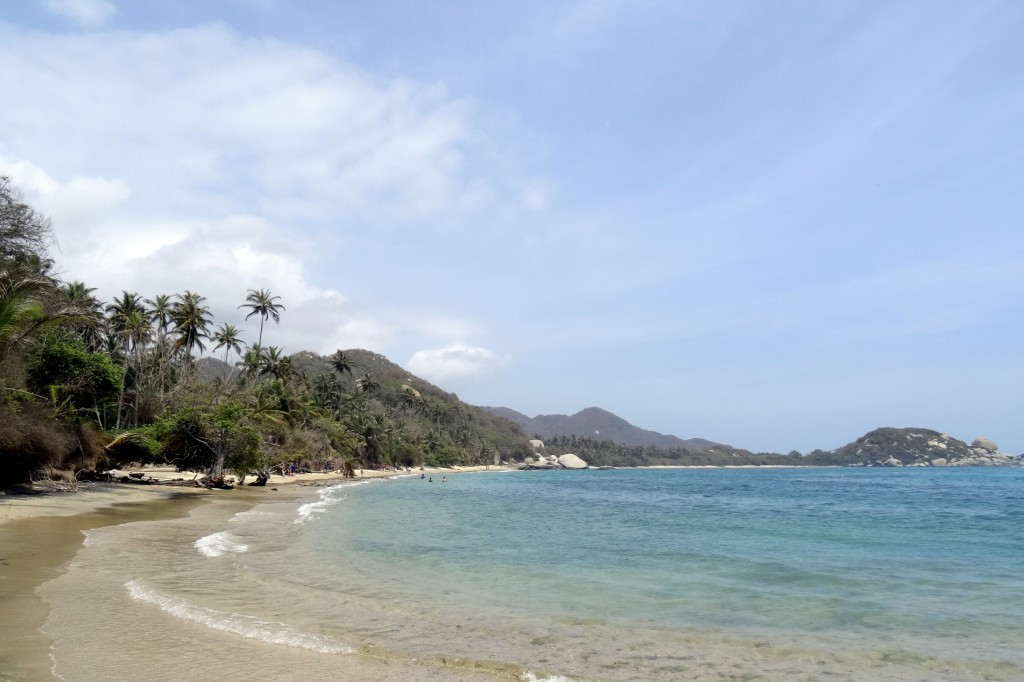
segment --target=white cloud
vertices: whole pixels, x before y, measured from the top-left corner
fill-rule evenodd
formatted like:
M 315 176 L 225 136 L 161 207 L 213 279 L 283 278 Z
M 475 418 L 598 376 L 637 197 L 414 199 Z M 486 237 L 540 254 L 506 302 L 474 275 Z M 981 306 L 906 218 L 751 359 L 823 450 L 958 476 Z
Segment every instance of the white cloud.
M 42 0 L 41 5 L 47 12 L 71 21 L 85 28 L 93 28 L 103 25 L 119 13 L 116 6 L 107 0 Z
M 33 205 L 51 216 L 61 250 L 55 255 L 67 280 L 82 280 L 108 298 L 127 288 L 149 297 L 192 290 L 204 295 L 218 323 L 239 323 L 254 342 L 259 322 L 238 309 L 248 288 L 269 288 L 287 306 L 280 325 L 268 324 L 263 343 L 283 346 L 289 351 L 365 347 L 384 352 L 475 335 L 478 326 L 447 313 L 429 316 L 400 309 L 368 311 L 336 289 L 314 281 L 307 264 L 329 261 L 331 273 L 347 279 L 379 275 L 380 265 L 358 263 L 358 247 L 393 238 L 391 227 L 418 226 L 425 229 L 483 211 L 499 199 L 487 178 L 469 176 L 463 165 L 463 147 L 473 135 L 468 122 L 469 108 L 438 85 L 375 78 L 321 52 L 275 40 L 247 39 L 219 26 L 164 32 L 57 35 L 27 34 L 0 24 L 0 86 L 19 106 L 0 108 L 0 172 L 11 175 Z M 334 242 L 357 246 L 334 257 L 324 246 Z
M 444 348 L 429 350 L 422 350 L 415 352 L 408 362 L 408 369 L 414 373 L 433 381 L 441 381 L 464 378 L 474 378 L 489 374 L 509 364 L 512 359 L 506 355 L 499 355 L 488 349 L 458 343 Z
M 0 111 L 0 129 L 5 130 L 4 153 L 28 159 L 60 176 L 93 174 L 130 180 L 133 195 L 146 202 L 148 212 L 254 211 L 275 219 L 325 219 L 339 215 L 376 224 L 418 224 L 486 208 L 494 198 L 485 178 L 470 177 L 464 168 L 463 147 L 472 136 L 467 120 L 471 108 L 438 85 L 375 78 L 319 51 L 271 39 L 246 39 L 219 25 L 159 33 L 123 33 L 52 36 L 22 33 L 0 27 L 0 90 L 10 93 L 19 104 Z

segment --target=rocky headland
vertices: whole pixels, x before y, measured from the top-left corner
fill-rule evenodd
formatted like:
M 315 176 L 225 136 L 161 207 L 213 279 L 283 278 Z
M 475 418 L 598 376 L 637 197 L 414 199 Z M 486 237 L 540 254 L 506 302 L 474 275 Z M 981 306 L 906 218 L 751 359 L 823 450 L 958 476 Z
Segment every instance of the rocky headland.
M 974 439 L 970 444 L 939 432 L 920 428 L 894 428 L 884 427 L 870 432 L 853 442 L 834 451 L 835 455 L 849 460 L 849 466 L 872 466 L 895 467 L 908 466 L 925 467 L 970 466 L 1005 466 L 1022 464 L 1022 457 L 1000 452 L 996 443 L 983 436 Z

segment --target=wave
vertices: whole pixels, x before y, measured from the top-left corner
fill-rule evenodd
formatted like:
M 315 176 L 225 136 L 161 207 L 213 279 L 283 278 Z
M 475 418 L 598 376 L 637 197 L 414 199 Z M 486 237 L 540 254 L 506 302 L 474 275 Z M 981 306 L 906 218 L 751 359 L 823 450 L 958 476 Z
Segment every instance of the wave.
M 340 484 L 321 489 L 318 493 L 320 500 L 302 505 L 297 509 L 297 517 L 293 523 L 299 525 L 308 521 L 317 515 L 325 512 L 330 507 L 339 502 L 341 498 L 337 493 L 344 488 L 365 484 L 371 482 L 371 480 L 384 480 L 382 479 L 371 479 L 353 482 Z
M 527 671 L 520 676 L 520 682 L 574 682 L 572 679 L 561 675 L 554 675 L 541 677 L 537 677 L 534 673 Z
M 160 594 L 134 579 L 124 583 L 133 599 L 155 605 L 165 612 L 175 617 L 202 625 L 211 629 L 235 634 L 248 639 L 253 639 L 272 644 L 278 644 L 328 654 L 345 654 L 352 653 L 352 649 L 327 637 L 298 631 L 282 623 L 273 623 L 249 616 L 225 613 L 204 607 L 193 605 L 184 600 Z
M 237 537 L 226 531 L 221 531 L 203 537 L 195 541 L 193 545 L 200 553 L 207 557 L 217 557 L 227 553 L 242 553 L 248 551 L 248 545 L 239 541 Z

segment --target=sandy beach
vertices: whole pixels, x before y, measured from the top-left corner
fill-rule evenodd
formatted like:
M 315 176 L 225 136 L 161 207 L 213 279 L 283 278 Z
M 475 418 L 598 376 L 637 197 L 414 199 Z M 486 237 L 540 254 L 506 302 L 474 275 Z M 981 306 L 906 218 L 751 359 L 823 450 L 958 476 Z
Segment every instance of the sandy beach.
M 82 545 L 87 530 L 133 522 L 180 518 L 201 505 L 221 505 L 228 514 L 264 503 L 301 501 L 315 497 L 317 489 L 345 481 L 338 472 L 273 475 L 265 487 L 241 486 L 228 490 L 117 483 L 81 483 L 77 492 L 0 490 L 0 603 L 4 603 L 4 616 L 0 621 L 0 681 L 52 679 L 48 637 L 40 629 L 49 614 L 49 606 L 36 592 L 39 586 L 61 575 Z M 485 470 L 496 471 L 504 468 L 479 466 L 452 469 L 378 470 L 356 470 L 356 479 L 419 475 L 446 476 Z M 338 679 L 403 679 L 393 665 L 386 676 L 374 671 L 375 663 L 364 660 Z M 168 467 L 150 467 L 131 470 L 142 474 L 145 480 L 162 481 L 193 477 Z M 494 679 L 490 675 L 481 678 L 478 673 L 449 670 L 444 679 Z

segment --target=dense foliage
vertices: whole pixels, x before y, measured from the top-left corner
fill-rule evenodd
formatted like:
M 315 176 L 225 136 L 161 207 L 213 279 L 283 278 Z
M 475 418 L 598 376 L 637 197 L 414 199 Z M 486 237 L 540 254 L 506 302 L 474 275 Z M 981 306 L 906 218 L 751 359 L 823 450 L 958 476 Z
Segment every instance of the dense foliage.
M 168 462 L 183 470 L 205 473 L 210 485 L 222 485 L 225 471 L 265 482 L 271 472 L 289 468 L 327 470 L 431 464 L 447 466 L 494 462 L 500 458 L 521 458 L 531 452 L 525 435 L 512 423 L 465 404 L 377 355 L 363 350 L 339 350 L 327 358 L 307 352 L 288 356 L 280 347 L 262 343 L 272 335 L 266 322 L 280 323 L 286 305 L 267 288 L 239 292 L 240 308 L 259 321 L 254 343 L 246 344 L 242 330 L 231 324 L 216 325 L 205 298 L 195 290 L 151 297 L 127 290 L 105 303 L 85 283 L 57 278 L 47 254 L 53 240 L 49 221 L 30 207 L 7 178 L 0 178 L 0 417 L 0 485 L 21 482 L 47 475 L 76 475 L 131 462 Z M 203 357 L 207 349 L 220 358 Z

